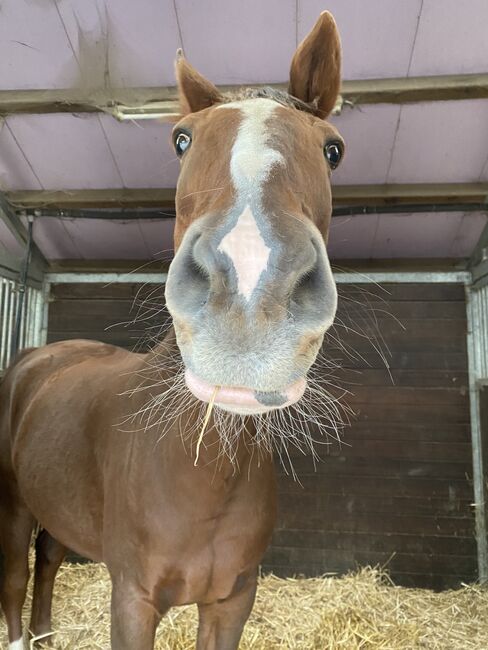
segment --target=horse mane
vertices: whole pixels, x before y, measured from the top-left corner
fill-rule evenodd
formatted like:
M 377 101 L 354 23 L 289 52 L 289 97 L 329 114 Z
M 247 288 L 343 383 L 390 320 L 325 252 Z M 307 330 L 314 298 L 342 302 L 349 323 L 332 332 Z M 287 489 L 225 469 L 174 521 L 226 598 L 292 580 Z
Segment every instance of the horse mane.
M 242 88 L 233 93 L 225 94 L 224 99 L 225 103 L 257 98 L 265 98 L 270 99 L 284 106 L 296 109 L 300 111 L 308 113 L 321 118 L 320 111 L 315 102 L 307 103 L 293 96 L 286 91 L 273 88 L 269 86 Z

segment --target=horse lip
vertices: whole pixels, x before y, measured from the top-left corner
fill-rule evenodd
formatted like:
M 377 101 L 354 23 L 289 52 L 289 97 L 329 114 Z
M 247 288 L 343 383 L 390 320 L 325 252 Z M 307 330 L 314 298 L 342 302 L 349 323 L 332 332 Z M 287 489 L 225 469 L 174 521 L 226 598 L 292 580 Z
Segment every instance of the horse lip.
M 185 374 L 185 382 L 191 393 L 199 400 L 207 403 L 211 401 L 213 397 L 216 405 L 228 406 L 238 408 L 250 409 L 257 412 L 270 410 L 276 408 L 283 408 L 292 404 L 299 400 L 302 396 L 306 387 L 306 379 L 302 377 L 280 391 L 264 392 L 245 387 L 229 386 L 216 386 L 208 383 L 187 368 Z

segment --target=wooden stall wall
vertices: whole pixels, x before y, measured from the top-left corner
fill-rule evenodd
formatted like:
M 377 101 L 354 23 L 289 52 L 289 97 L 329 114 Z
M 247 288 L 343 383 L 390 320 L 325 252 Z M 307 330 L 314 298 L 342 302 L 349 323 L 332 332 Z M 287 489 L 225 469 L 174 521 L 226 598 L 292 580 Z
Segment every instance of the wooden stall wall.
M 388 284 L 381 288 L 368 284 L 357 286 L 341 284 L 337 325 L 324 344 L 323 355 L 341 366 L 338 370 L 321 369 L 320 380 L 333 382 L 335 392 L 349 391 L 343 399 L 355 412 L 340 444 L 331 438 L 318 449 L 323 460 L 314 467 L 311 458 L 295 453 L 291 458 L 300 483 L 281 468 L 279 472 L 280 509 L 278 526 L 262 568 L 284 575 L 342 573 L 364 564 L 387 566 L 396 583 L 445 589 L 476 578 L 476 546 L 474 536 L 473 502 L 466 340 L 466 323 L 464 286 L 453 284 Z M 49 341 L 75 337 L 94 338 L 130 348 L 150 345 L 144 334 L 146 326 L 155 334 L 165 317 L 162 287 L 112 284 L 108 286 L 83 284 L 52 286 L 49 314 Z

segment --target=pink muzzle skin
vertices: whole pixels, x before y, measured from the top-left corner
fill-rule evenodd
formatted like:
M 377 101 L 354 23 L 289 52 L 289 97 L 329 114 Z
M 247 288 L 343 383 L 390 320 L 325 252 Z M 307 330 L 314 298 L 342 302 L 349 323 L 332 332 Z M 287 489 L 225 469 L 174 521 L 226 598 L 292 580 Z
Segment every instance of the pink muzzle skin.
M 260 413 L 279 408 L 283 408 L 297 402 L 302 396 L 305 390 L 307 384 L 306 379 L 301 378 L 281 391 L 279 391 L 285 398 L 283 402 L 278 405 L 267 405 L 256 398 L 256 391 L 243 387 L 223 386 L 219 387 L 215 396 L 215 404 L 234 412 L 245 414 Z M 185 375 L 185 379 L 187 387 L 196 398 L 204 402 L 210 402 L 214 393 L 216 387 L 206 382 L 197 376 L 190 370 L 186 368 Z

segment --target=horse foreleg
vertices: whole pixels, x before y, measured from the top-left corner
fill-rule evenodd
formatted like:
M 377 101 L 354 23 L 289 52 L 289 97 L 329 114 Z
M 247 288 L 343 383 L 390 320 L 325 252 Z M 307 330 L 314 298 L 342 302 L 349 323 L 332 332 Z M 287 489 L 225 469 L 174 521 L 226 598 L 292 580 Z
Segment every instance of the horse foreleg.
M 66 552 L 66 548 L 56 540 L 45 530 L 41 530 L 36 539 L 36 553 L 33 597 L 30 629 L 34 637 L 42 635 L 51 631 L 51 615 L 52 597 L 55 578 Z M 42 639 L 42 643 L 50 644 L 51 639 L 47 637 Z
M 164 612 L 160 612 L 156 605 L 151 602 L 146 593 L 142 592 L 137 586 L 124 580 L 112 584 L 111 617 L 111 650 L 153 650 L 156 630 L 160 620 Z
M 251 612 L 254 602 L 257 584 L 257 580 L 254 575 L 239 592 L 224 600 L 208 604 L 199 604 L 199 624 L 196 650 L 237 650 L 244 626 Z

